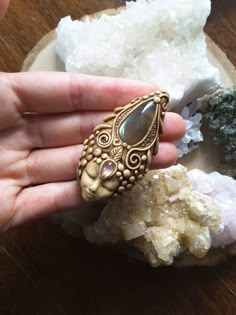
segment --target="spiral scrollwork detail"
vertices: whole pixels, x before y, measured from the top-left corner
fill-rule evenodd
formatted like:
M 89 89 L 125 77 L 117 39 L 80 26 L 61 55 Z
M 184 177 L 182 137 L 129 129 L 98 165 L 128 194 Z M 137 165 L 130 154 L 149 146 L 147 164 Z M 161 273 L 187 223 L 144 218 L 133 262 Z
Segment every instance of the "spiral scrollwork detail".
M 110 132 L 108 131 L 103 131 L 99 133 L 97 137 L 97 144 L 102 148 L 106 148 L 110 146 L 112 141 L 112 136 Z
M 162 110 L 165 112 L 167 110 L 168 104 L 166 101 L 162 106 Z
M 119 146 L 123 144 L 122 143 L 118 138 L 115 138 L 113 142 L 114 147 L 115 146 Z
M 139 168 L 142 162 L 142 160 L 140 154 L 138 154 L 138 150 L 136 149 L 132 149 L 134 150 L 130 150 L 126 157 L 126 163 L 127 167 L 131 170 L 135 170 Z

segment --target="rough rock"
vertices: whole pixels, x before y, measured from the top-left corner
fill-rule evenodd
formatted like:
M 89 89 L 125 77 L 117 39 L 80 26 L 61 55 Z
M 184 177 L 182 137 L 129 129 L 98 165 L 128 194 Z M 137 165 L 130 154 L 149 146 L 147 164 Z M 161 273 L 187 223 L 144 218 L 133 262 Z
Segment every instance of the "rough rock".
M 66 17 L 61 20 L 57 28 L 57 39 L 56 52 L 65 64 L 66 71 L 97 75 L 129 78 L 145 80 L 153 83 L 162 88 L 166 89 L 171 95 L 170 110 L 177 106 L 181 107 L 206 94 L 211 94 L 220 84 L 219 71 L 209 63 L 207 56 L 207 50 L 203 28 L 210 12 L 211 0 L 138 0 L 127 3 L 125 9 L 115 16 L 110 16 L 103 14 L 100 18 L 90 19 L 83 21 L 72 21 L 70 17 Z
M 144 254 L 152 266 L 167 265 L 172 263 L 174 258 L 184 252 L 188 251 L 194 256 L 198 258 L 204 257 L 207 253 L 211 245 L 211 233 L 219 233 L 222 229 L 222 224 L 220 208 L 217 202 L 211 197 L 205 195 L 194 190 L 188 179 L 187 173 L 187 169 L 181 165 L 177 165 L 164 170 L 150 171 L 145 179 L 141 182 L 130 192 L 121 197 L 117 197 L 106 205 L 100 217 L 96 223 L 89 225 L 84 228 L 84 232 L 87 239 L 92 242 L 99 244 L 116 243 L 124 242 L 136 248 Z

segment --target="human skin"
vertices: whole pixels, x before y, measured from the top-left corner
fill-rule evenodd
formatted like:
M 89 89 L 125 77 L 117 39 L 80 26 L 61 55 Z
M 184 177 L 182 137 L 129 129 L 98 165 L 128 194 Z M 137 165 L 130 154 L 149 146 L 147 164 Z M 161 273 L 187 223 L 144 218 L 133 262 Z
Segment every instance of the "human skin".
M 0 20 L 3 18 L 7 10 L 9 4 L 9 0 L 0 0 Z
M 145 82 L 67 73 L 42 73 L 0 73 L 0 192 L 1 196 L 0 213 L 0 231 L 5 231 L 11 227 L 18 225 L 30 220 L 63 210 L 78 209 L 82 206 L 82 202 L 76 178 L 76 168 L 82 148 L 82 142 L 92 131 L 94 127 L 114 108 L 127 104 L 131 99 L 155 91 L 157 88 L 151 84 Z M 172 113 L 167 113 L 164 123 L 164 135 L 160 137 L 159 154 L 153 159 L 152 168 L 159 168 L 167 167 L 173 164 L 177 157 L 177 152 L 175 147 L 171 142 L 178 140 L 184 135 L 185 129 L 184 121 L 179 115 Z M 8 1 L 1 1 L 0 10 L 5 10 Z

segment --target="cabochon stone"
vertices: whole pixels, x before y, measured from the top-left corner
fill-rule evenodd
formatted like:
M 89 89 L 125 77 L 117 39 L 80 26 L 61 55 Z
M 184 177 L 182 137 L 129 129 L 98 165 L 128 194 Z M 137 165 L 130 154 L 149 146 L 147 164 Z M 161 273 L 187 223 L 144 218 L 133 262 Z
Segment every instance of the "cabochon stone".
M 108 161 L 105 161 L 102 167 L 101 172 L 101 176 L 103 179 L 108 178 L 113 174 L 116 168 L 116 164 L 111 160 L 106 160 Z
M 119 130 L 119 135 L 122 141 L 125 142 L 130 145 L 133 145 L 137 143 L 142 140 L 148 131 L 153 121 L 156 109 L 157 104 L 153 101 L 148 100 L 139 106 L 128 115 L 121 124 Z

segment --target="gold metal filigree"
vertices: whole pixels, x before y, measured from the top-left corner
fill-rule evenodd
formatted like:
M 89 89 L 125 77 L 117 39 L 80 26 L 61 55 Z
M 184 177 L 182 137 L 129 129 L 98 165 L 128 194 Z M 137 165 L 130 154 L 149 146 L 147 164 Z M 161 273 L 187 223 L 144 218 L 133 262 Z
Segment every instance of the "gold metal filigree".
M 169 99 L 169 94 L 165 91 L 156 91 L 156 92 L 135 99 L 125 106 L 116 108 L 113 113 L 105 118 L 101 124 L 95 127 L 89 138 L 84 141 L 84 145 L 80 160 L 77 169 L 77 177 L 80 182 L 82 198 L 88 201 L 95 201 L 104 200 L 130 189 L 140 180 L 144 177 L 145 173 L 148 171 L 152 156 L 158 153 L 159 134 L 163 133 L 163 122 Z M 152 117 L 147 130 L 144 135 L 137 143 L 126 143 L 121 135 L 121 126 L 125 124 L 134 112 L 146 104 L 155 104 L 155 111 Z M 142 113 L 138 119 L 142 120 Z

